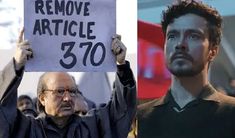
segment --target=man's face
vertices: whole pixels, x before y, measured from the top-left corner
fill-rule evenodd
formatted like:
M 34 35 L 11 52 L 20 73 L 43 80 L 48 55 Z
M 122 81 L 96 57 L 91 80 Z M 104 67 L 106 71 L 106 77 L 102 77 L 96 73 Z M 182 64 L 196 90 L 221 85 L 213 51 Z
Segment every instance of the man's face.
M 166 33 L 165 51 L 165 55 L 166 65 L 170 72 L 176 76 L 180 77 L 187 76 L 193 76 L 198 74 L 204 69 L 206 69 L 206 65 L 208 65 L 209 53 L 209 36 L 207 26 L 207 21 L 203 18 L 194 14 L 187 14 L 175 19 L 172 23 L 168 25 Z
M 21 111 L 25 110 L 26 109 L 33 109 L 33 104 L 29 99 L 25 98 L 17 102 L 17 108 Z
M 45 111 L 48 115 L 56 117 L 63 117 L 72 115 L 74 112 L 74 106 L 75 100 L 79 94 L 74 95 L 73 91 L 78 89 L 77 88 L 73 79 L 72 78 L 72 77 L 65 73 L 60 72 L 52 72 L 54 73 L 50 73 L 45 76 L 46 86 L 47 84 L 47 89 L 43 92 L 39 98 L 39 99 L 41 103 L 45 108 Z

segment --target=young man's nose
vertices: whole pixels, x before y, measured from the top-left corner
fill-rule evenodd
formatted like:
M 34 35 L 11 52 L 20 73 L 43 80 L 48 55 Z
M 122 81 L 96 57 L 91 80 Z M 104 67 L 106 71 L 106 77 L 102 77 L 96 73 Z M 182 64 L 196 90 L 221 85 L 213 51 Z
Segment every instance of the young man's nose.
M 183 36 L 181 36 L 177 42 L 176 46 L 175 47 L 176 50 L 181 50 L 185 51 L 188 50 L 188 46 L 186 40 L 187 39 Z

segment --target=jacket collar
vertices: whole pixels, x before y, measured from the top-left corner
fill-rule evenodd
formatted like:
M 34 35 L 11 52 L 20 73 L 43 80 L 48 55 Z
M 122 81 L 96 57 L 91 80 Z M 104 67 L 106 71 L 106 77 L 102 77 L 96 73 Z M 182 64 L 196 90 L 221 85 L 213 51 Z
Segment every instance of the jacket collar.
M 220 102 L 219 96 L 215 88 L 212 88 L 214 87 L 210 84 L 209 84 L 205 86 L 204 86 L 201 91 L 198 97 L 196 98 L 199 99 L 200 99 L 208 101 Z M 169 103 L 171 97 L 172 98 L 173 98 L 171 94 L 171 90 L 169 89 L 165 96 L 164 96 L 157 100 L 155 102 L 153 105 L 154 107 L 157 106 L 163 105 Z
M 43 127 L 50 130 L 57 131 L 57 127 L 58 128 L 56 125 L 49 116 L 45 115 L 47 114 L 43 112 L 41 112 L 36 119 L 40 120 L 42 123 Z M 74 122 L 74 118 L 75 119 L 77 115 L 71 115 L 70 119 L 68 121 L 67 125 L 65 127 L 69 125 L 73 122 Z

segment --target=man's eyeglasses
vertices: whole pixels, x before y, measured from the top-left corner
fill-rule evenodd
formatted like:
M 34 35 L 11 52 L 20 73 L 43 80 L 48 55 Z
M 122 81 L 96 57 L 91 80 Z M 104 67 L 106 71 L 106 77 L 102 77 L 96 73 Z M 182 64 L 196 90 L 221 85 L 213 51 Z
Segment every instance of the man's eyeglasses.
M 77 89 L 57 89 L 53 90 L 47 89 L 43 91 L 49 91 L 53 92 L 56 96 L 61 97 L 63 97 L 66 91 L 67 92 L 68 92 L 71 97 L 74 97 L 79 96 L 77 95 L 82 93 Z

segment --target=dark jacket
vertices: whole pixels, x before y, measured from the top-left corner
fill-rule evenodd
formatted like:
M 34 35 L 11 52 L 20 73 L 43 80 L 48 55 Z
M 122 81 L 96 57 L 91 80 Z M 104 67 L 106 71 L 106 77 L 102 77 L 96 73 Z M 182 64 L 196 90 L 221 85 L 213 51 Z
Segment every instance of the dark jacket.
M 139 106 L 138 107 L 139 130 L 138 133 L 140 138 L 235 138 L 235 98 L 227 96 L 216 91 L 211 85 L 207 85 L 202 91 L 198 98 L 189 103 L 181 110 L 174 110 L 176 107 L 176 103 L 173 98 L 169 90 L 166 95 L 159 99 L 157 99 Z
M 40 116 L 36 119 L 26 117 L 22 114 L 16 108 L 17 93 L 17 89 L 21 80 L 23 73 L 23 71 L 17 74 L 14 69 L 14 65 L 11 61 L 7 66 L 0 75 L 1 79 L 0 84 L 0 138 L 14 137 L 15 138 L 38 138 L 57 137 L 80 138 L 126 138 L 130 128 L 132 120 L 135 114 L 136 108 L 136 87 L 134 79 L 129 64 L 125 65 L 118 66 L 118 69 L 115 82 L 116 86 L 117 86 L 113 93 L 112 100 L 104 106 L 92 111 L 85 117 L 80 117 L 76 115 L 72 115 L 70 119 L 69 123 L 64 130 L 56 127 L 45 114 Z M 62 132 L 66 136 L 62 136 L 60 132 L 64 131 Z

